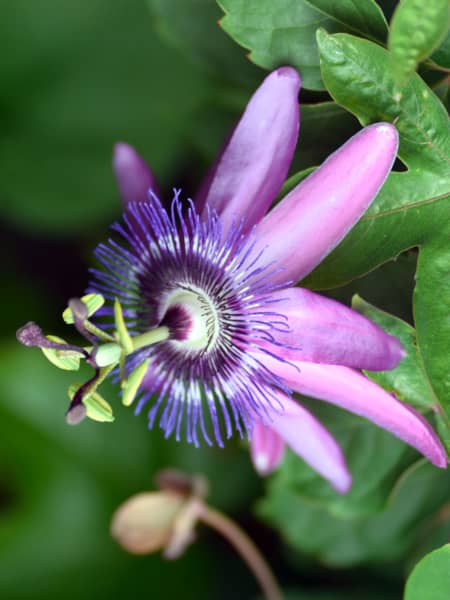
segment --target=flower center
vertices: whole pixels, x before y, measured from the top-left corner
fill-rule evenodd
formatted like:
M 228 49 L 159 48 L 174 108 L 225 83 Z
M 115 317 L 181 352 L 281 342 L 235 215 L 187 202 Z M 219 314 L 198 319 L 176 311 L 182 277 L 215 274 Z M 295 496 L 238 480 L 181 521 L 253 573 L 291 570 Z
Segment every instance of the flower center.
M 132 339 L 126 367 L 131 391 L 141 388 L 137 412 L 151 400 L 153 404 L 148 414 L 149 426 L 153 426 L 159 414 L 159 424 L 168 438 L 174 431 L 178 441 L 184 434 L 188 442 L 199 445 L 199 431 L 208 444 L 213 444 L 208 432 L 211 428 L 218 444 L 223 446 L 223 437 L 230 438 L 234 427 L 241 435 L 250 434 L 256 414 L 264 422 L 269 407 L 279 407 L 279 391 L 290 393 L 283 380 L 263 366 L 254 351 L 260 349 L 264 352 L 267 345 L 276 339 L 271 330 L 276 331 L 284 324 L 282 316 L 271 305 L 277 301 L 270 294 L 279 287 L 272 284 L 270 266 L 261 266 L 261 254 L 254 258 L 254 237 L 243 233 L 243 222 L 234 224 L 224 237 L 223 226 L 215 210 L 206 210 L 206 216 L 199 216 L 191 203 L 183 214 L 177 191 L 170 210 L 166 211 L 155 196 L 145 203 L 133 203 L 128 207 L 124 225 L 117 225 L 115 229 L 127 244 L 112 242 L 108 245 L 100 245 L 96 252 L 97 257 L 106 268 L 106 272 L 94 270 L 93 292 L 106 292 L 109 298 L 116 298 L 124 308 L 123 319 Z M 129 397 L 124 389 L 126 403 Z
M 168 294 L 165 301 L 162 312 L 164 316 L 160 323 L 169 327 L 171 342 L 180 349 L 207 352 L 214 348 L 218 338 L 220 329 L 220 320 L 216 307 L 206 293 L 196 286 L 190 284 L 185 286 L 183 285 Z

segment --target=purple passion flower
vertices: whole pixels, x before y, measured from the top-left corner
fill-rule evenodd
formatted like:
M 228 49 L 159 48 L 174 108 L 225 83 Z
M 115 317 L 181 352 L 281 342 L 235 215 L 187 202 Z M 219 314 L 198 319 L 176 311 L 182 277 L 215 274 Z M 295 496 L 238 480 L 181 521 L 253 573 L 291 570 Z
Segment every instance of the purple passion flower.
M 299 125 L 298 94 L 301 82 L 296 71 L 286 66 L 271 73 L 252 97 L 242 117 L 206 177 L 194 200 L 182 200 L 179 190 L 166 206 L 158 199 L 155 178 L 141 157 L 127 143 L 115 145 L 114 167 L 125 210 L 123 222 L 113 227 L 117 237 L 98 247 L 95 254 L 103 268 L 94 270 L 89 292 L 106 298 L 107 304 L 96 312 L 96 326 L 90 324 L 80 305 L 71 304 L 76 327 L 92 339 L 94 351 L 87 355 L 97 372 L 72 401 L 72 411 L 94 393 L 98 383 L 119 363 L 126 405 L 137 396 L 136 413 L 147 410 L 150 428 L 157 424 L 166 434 L 199 446 L 201 440 L 221 445 L 236 432 L 250 439 L 252 460 L 260 474 L 267 474 L 279 464 L 286 443 L 340 492 L 348 491 L 351 481 L 342 452 L 328 431 L 292 397 L 293 391 L 324 400 L 367 418 L 407 442 L 440 468 L 447 465 L 446 453 L 432 428 L 419 414 L 364 376 L 359 370 L 392 370 L 405 354 L 398 340 L 364 317 L 341 304 L 294 285 L 309 273 L 341 240 L 373 201 L 390 171 L 397 152 L 398 136 L 395 127 L 387 123 L 372 124 L 355 135 L 268 212 L 286 177 L 297 141 Z M 99 365 L 100 341 L 118 354 L 108 367 Z

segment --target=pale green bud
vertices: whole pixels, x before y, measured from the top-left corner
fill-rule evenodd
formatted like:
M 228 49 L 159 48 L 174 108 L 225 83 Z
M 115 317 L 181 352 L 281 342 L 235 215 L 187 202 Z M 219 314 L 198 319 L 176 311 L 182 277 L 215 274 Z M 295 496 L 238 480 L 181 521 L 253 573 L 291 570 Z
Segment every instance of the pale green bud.
M 100 367 L 104 367 L 115 364 L 119 361 L 122 353 L 122 348 L 117 344 L 112 342 L 100 345 L 97 349 L 95 355 L 95 360 L 96 364 Z
M 139 554 L 145 554 L 164 549 L 171 539 L 175 522 L 187 499 L 180 495 L 167 492 L 144 492 L 131 497 L 118 508 L 113 517 L 111 527 L 111 533 L 118 543 L 130 553 Z

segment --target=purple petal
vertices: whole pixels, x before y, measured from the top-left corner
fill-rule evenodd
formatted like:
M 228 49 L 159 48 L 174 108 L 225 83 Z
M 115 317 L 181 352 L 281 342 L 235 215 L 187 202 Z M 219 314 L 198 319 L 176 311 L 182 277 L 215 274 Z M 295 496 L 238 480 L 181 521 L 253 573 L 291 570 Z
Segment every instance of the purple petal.
M 280 393 L 279 397 L 284 409 L 283 413 L 271 413 L 272 422 L 268 425 L 291 449 L 315 470 L 331 483 L 334 488 L 340 493 L 345 493 L 349 490 L 351 483 L 351 476 L 348 472 L 343 454 L 339 446 L 331 435 L 313 415 L 298 403 Z
M 274 262 L 285 269 L 274 277 L 274 282 L 297 281 L 305 276 L 336 246 L 359 219 L 374 199 L 389 173 L 396 155 L 398 144 L 398 135 L 395 127 L 387 123 L 378 123 L 365 128 L 335 152 L 314 172 L 289 193 L 266 217 L 255 229 L 261 246 L 268 246 L 263 257 L 266 263 Z
M 288 330 L 279 329 L 271 332 L 277 343 L 287 346 L 282 350 L 284 358 L 318 363 L 335 364 L 361 369 L 376 370 L 393 369 L 406 354 L 397 338 L 387 334 L 380 327 L 358 313 L 334 300 L 324 297 L 302 288 L 289 288 L 271 294 L 272 298 L 277 301 L 277 309 L 288 318 Z M 273 351 L 273 346 L 267 343 L 267 347 Z
M 257 472 L 261 475 L 267 475 L 273 471 L 279 464 L 283 458 L 284 450 L 284 443 L 281 437 L 270 427 L 258 421 L 253 428 L 250 445 L 250 452 L 253 464 Z
M 116 177 L 123 205 L 125 209 L 128 203 L 146 201 L 148 197 L 148 193 L 150 189 L 158 196 L 158 187 L 154 176 L 144 160 L 136 151 L 132 146 L 122 142 L 120 142 L 114 145 L 113 162 L 113 167 Z
M 284 379 L 287 385 L 297 392 L 309 396 L 327 401 L 368 419 L 377 425 L 387 430 L 416 449 L 438 467 L 445 468 L 447 464 L 446 453 L 439 439 L 427 421 L 415 410 L 399 401 L 392 395 L 360 373 L 344 366 L 325 365 L 296 361 L 291 364 L 282 362 L 269 357 L 257 357 L 273 372 Z
M 196 198 L 197 212 L 203 211 L 206 203 L 220 214 L 226 229 L 234 219 L 245 217 L 245 228 L 250 229 L 252 225 L 261 219 L 277 194 L 286 178 L 298 137 L 299 120 L 298 94 L 300 86 L 300 79 L 296 71 L 289 67 L 283 67 L 274 71 L 266 78 L 250 100 L 240 121 L 232 133 L 228 142 L 209 173 Z

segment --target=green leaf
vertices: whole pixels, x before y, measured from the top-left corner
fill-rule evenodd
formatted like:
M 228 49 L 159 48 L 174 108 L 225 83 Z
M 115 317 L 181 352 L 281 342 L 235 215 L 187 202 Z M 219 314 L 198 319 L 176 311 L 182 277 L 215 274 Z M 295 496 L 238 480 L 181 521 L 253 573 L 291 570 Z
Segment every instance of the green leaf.
M 352 0 L 341 0 L 337 2 L 334 0 L 307 0 L 308 3 L 334 21 L 340 23 L 359 36 L 375 40 L 383 41 L 387 35 L 388 27 L 383 12 L 376 2 L 364 0 L 356 3 Z
M 333 501 L 322 505 L 308 496 L 308 487 L 305 483 L 301 486 L 292 479 L 294 471 L 294 460 L 289 457 L 287 463 L 282 465 L 281 474 L 276 474 L 269 483 L 267 495 L 258 506 L 258 513 L 278 530 L 291 547 L 300 552 L 308 554 L 333 567 L 346 567 L 363 563 L 381 564 L 401 558 L 414 549 L 420 529 L 417 524 L 423 519 L 431 515 L 446 502 L 450 491 L 450 473 L 434 467 L 424 460 L 414 464 L 400 477 L 389 495 L 385 492 L 384 501 L 376 513 L 363 515 L 356 513 L 352 516 L 350 511 L 337 513 Z M 372 462 L 366 463 L 366 474 L 370 474 L 372 468 L 382 462 L 383 458 L 377 457 L 376 452 L 383 446 L 377 446 L 373 448 Z M 358 448 L 355 444 L 349 462 L 357 460 Z M 370 492 L 368 488 L 361 496 L 361 505 L 365 498 L 370 501 Z M 297 469 L 302 469 L 300 461 L 296 458 Z M 379 488 L 376 484 L 372 491 L 379 494 Z M 361 486 L 356 477 L 353 485 Z M 346 501 L 346 496 L 341 499 L 342 506 Z
M 394 173 L 389 178 L 374 204 L 336 249 L 303 281 L 304 285 L 313 289 L 327 289 L 338 287 L 366 274 L 386 261 L 394 259 L 403 251 L 424 244 L 443 228 L 450 217 L 450 196 L 439 196 L 419 199 L 422 194 L 426 194 L 427 174 L 404 174 Z
M 394 370 L 374 372 L 365 371 L 366 375 L 388 391 L 395 394 L 400 400 L 405 401 L 422 410 L 439 410 L 439 405 L 427 380 L 427 376 L 422 364 L 417 344 L 416 333 L 413 327 L 404 321 L 389 314 L 364 301 L 361 297 L 355 295 L 352 300 L 352 308 L 379 325 L 387 332 L 397 337 L 401 341 L 407 355 Z
M 362 518 L 382 510 L 395 481 L 413 452 L 391 434 L 358 417 L 316 401 L 309 401 L 302 399 L 337 439 L 344 452 L 353 481 L 350 491 L 345 495 L 340 495 L 331 488 L 330 484 L 292 452 L 288 452 L 281 467 L 274 476 L 275 485 L 285 486 L 296 491 L 306 502 L 325 510 L 339 519 Z
M 450 69 L 450 29 L 439 47 L 435 51 L 431 56 L 431 60 L 436 64 L 446 69 Z
M 431 181 L 427 178 L 421 188 L 427 191 L 427 197 L 448 193 L 450 177 L 449 170 L 450 156 L 450 127 L 446 111 L 438 99 L 418 75 L 413 75 L 405 89 L 401 100 L 396 97 L 396 83 L 389 69 L 389 53 L 381 47 L 366 40 L 343 34 L 329 35 L 321 29 L 317 35 L 320 52 L 323 79 L 328 90 L 336 102 L 357 116 L 363 125 L 383 120 L 395 123 L 400 135 L 400 143 L 399 156 L 411 170 L 417 170 L 421 174 L 425 171 L 432 171 L 435 178 L 439 173 L 438 184 L 430 187 Z M 407 174 L 403 174 L 405 184 Z
M 356 115 L 363 124 L 381 120 L 395 121 L 400 137 L 399 156 L 409 168 L 406 172 L 391 174 L 372 206 L 339 246 L 304 282 L 311 288 L 324 288 L 338 286 L 364 274 L 409 248 L 419 245 L 420 255 L 414 306 L 419 353 L 434 393 L 446 413 L 441 415 L 445 428 L 449 420 L 450 400 L 446 348 L 450 347 L 450 330 L 448 322 L 448 292 L 445 285 L 450 215 L 450 128 L 448 118 L 442 105 L 417 74 L 413 74 L 400 101 L 395 96 L 395 82 L 389 72 L 388 53 L 373 43 L 342 34 L 331 36 L 322 31 L 318 35 L 324 80 L 335 100 Z
M 437 348 L 441 336 L 444 342 L 450 335 L 445 329 L 448 325 L 447 310 L 442 319 L 444 334 L 440 336 L 442 326 L 436 333 L 436 327 L 430 326 L 428 322 L 429 316 L 425 314 L 422 318 L 416 320 L 420 323 L 424 323 L 424 335 L 432 332 L 428 343 L 431 347 L 426 349 L 426 342 L 421 337 L 419 345 L 418 337 L 413 327 L 401 320 L 380 310 L 363 300 L 359 296 L 355 296 L 352 301 L 352 307 L 356 310 L 381 326 L 384 330 L 400 339 L 407 355 L 394 370 L 375 372 L 365 371 L 366 375 L 383 387 L 396 395 L 399 399 L 408 403 L 423 411 L 429 411 L 436 416 L 438 429 L 449 452 L 450 452 L 450 426 L 445 409 L 441 404 L 438 398 L 446 398 L 448 394 L 447 390 L 441 393 L 438 386 L 448 384 L 448 372 L 447 347 Z M 419 295 L 419 301 L 429 293 L 434 295 L 441 281 L 438 274 L 432 281 L 428 280 L 424 284 L 418 270 L 416 281 L 425 287 L 423 295 L 416 289 L 415 293 Z M 428 360 L 431 356 L 430 364 L 424 364 L 424 359 Z M 425 271 L 431 276 L 432 270 Z M 440 308 L 445 311 L 445 304 Z M 447 281 L 443 286 L 448 286 Z
M 225 31 L 239 44 L 250 50 L 249 58 L 255 63 L 267 69 L 272 69 L 283 64 L 289 64 L 298 69 L 302 76 L 303 86 L 308 89 L 324 90 L 319 68 L 319 61 L 315 33 L 318 27 L 323 27 L 332 32 L 342 31 L 352 32 L 378 40 L 384 40 L 387 29 L 382 12 L 373 0 L 360 0 L 356 9 L 354 1 L 344 0 L 338 3 L 327 0 L 280 0 L 276 3 L 271 0 L 217 0 L 225 13 L 225 17 L 220 22 Z
M 402 0 L 397 7 L 392 19 L 389 36 L 389 48 L 391 52 L 391 66 L 394 77 L 399 86 L 402 88 L 415 69 L 418 63 L 426 58 L 437 48 L 447 32 L 449 25 L 450 13 L 448 0 L 406 0 Z
M 416 566 L 408 579 L 405 590 L 404 600 L 447 600 L 450 596 L 450 543 L 425 556 Z
M 416 278 L 416 286 L 414 292 L 414 314 L 416 326 L 419 353 L 435 396 L 440 400 L 440 406 L 437 402 L 434 407 L 439 417 L 440 431 L 450 451 L 450 382 L 449 357 L 450 339 L 450 313 L 449 309 L 450 291 L 450 221 L 447 220 L 446 226 L 442 228 L 442 235 L 435 238 L 420 248 Z
M 448 368 L 448 349 L 450 345 L 450 328 L 448 312 L 448 267 L 449 263 L 448 244 L 450 232 L 450 125 L 443 106 L 417 74 L 413 74 L 400 100 L 395 95 L 396 83 L 389 71 L 389 54 L 373 43 L 343 34 L 331 36 L 320 30 L 318 36 L 324 81 L 335 100 L 356 115 L 363 124 L 382 120 L 395 121 L 400 137 L 399 155 L 409 169 L 405 172 L 392 173 L 371 207 L 342 242 L 303 282 L 309 287 L 319 289 L 339 286 L 370 271 L 379 265 L 398 256 L 401 252 L 415 246 L 419 246 L 419 260 L 414 297 L 414 308 L 418 354 L 429 383 L 441 435 L 448 446 L 450 438 L 450 386 Z

